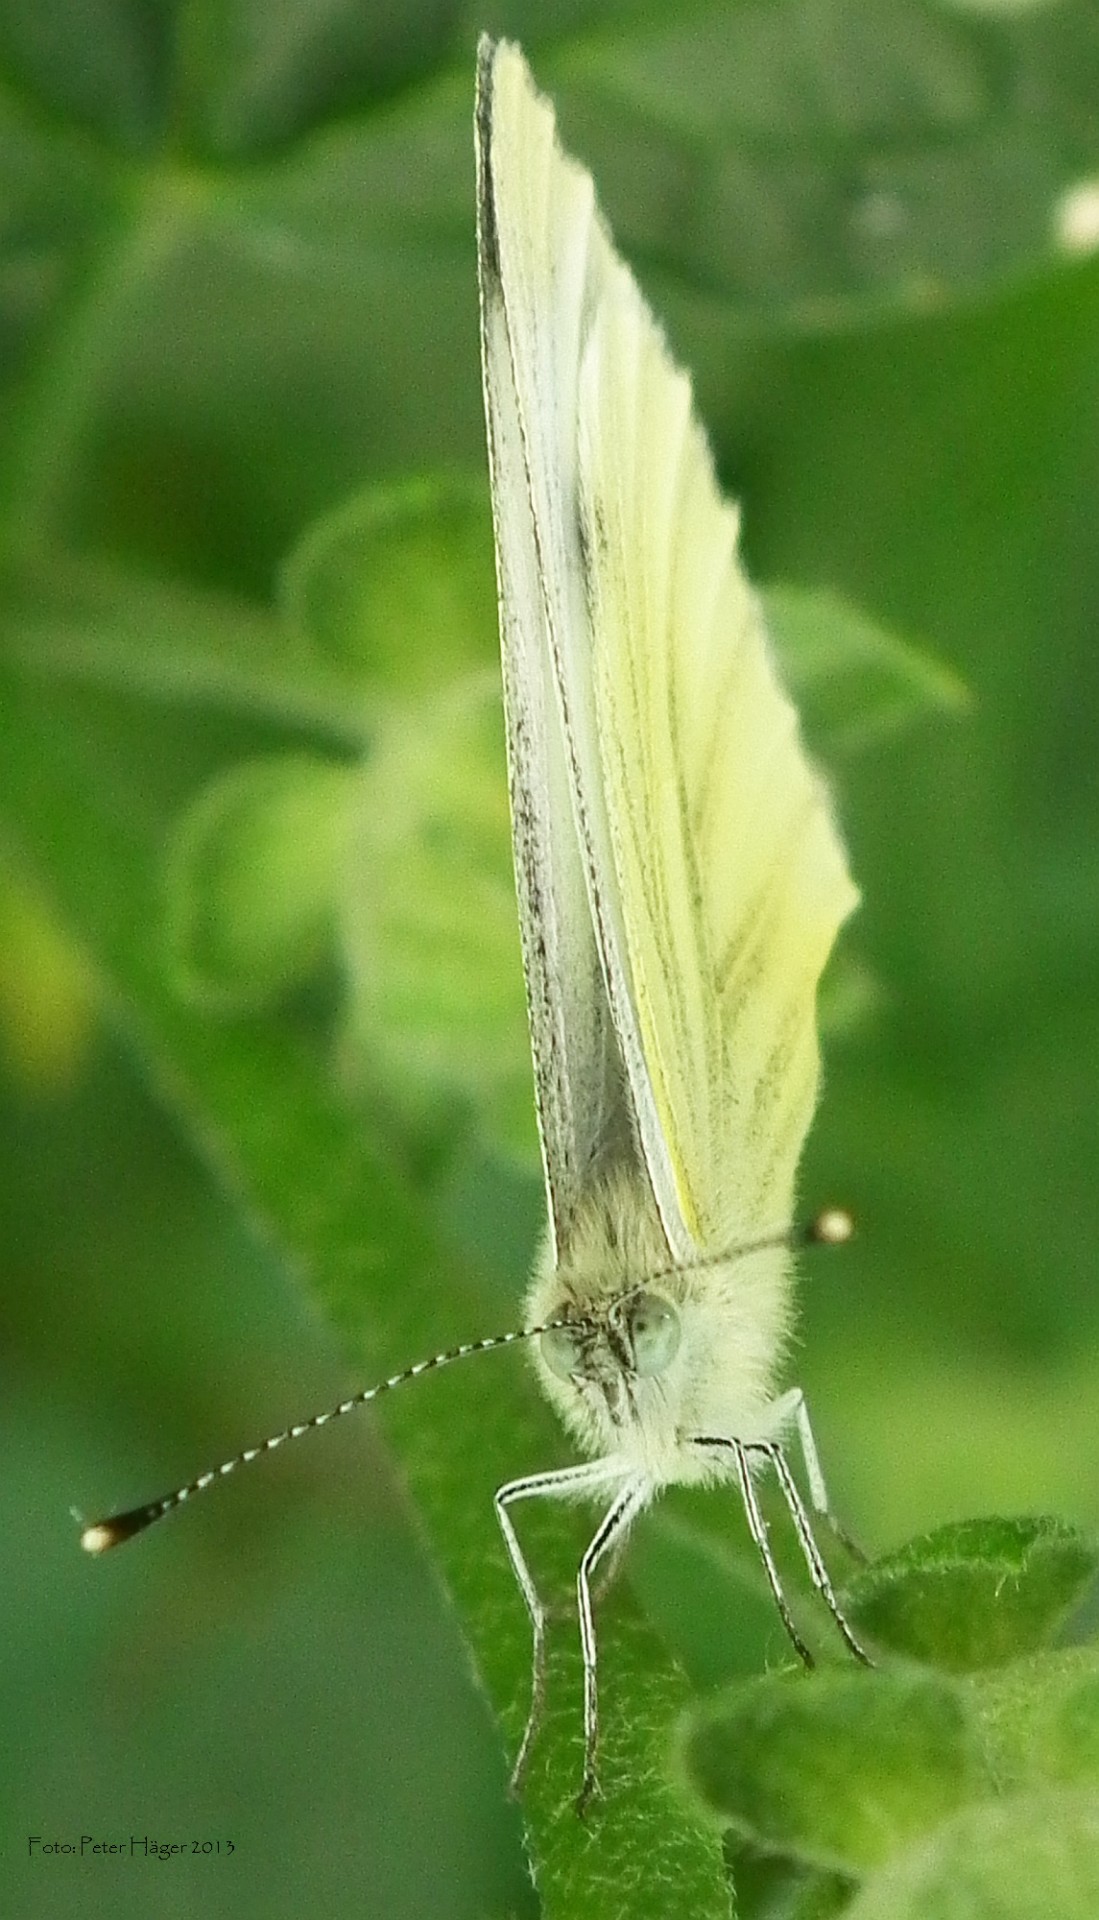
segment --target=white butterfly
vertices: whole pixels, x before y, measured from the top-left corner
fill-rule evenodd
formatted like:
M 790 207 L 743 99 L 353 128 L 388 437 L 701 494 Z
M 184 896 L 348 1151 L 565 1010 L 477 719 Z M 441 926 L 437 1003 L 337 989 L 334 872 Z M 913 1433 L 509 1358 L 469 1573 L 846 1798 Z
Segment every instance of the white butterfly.
M 476 113 L 481 321 L 516 870 L 549 1222 L 546 1244 L 527 1300 L 528 1324 L 557 1323 L 535 1346 L 541 1385 L 590 1459 L 586 1464 L 514 1480 L 496 1494 L 497 1513 L 534 1629 L 534 1697 L 515 1777 L 525 1769 L 542 1699 L 546 1617 L 508 1511 L 521 1499 L 604 1496 L 610 1503 L 578 1569 L 578 1601 L 585 1670 L 585 1799 L 595 1784 L 597 1701 L 592 1577 L 654 1495 L 669 1483 L 736 1479 L 785 1624 L 801 1651 L 772 1560 L 751 1477 L 759 1463 L 773 1464 L 813 1576 L 855 1654 L 865 1658 L 840 1612 L 781 1445 L 786 1431 L 798 1431 L 814 1506 L 828 1516 L 827 1497 L 801 1391 L 774 1394 L 791 1320 L 789 1256 L 795 1170 L 818 1090 L 815 988 L 839 927 L 858 900 L 822 785 L 807 761 L 737 550 L 737 512 L 721 498 L 689 386 L 602 222 L 590 175 L 561 151 L 550 104 L 536 92 L 517 47 L 481 40 Z
M 559 148 L 551 106 L 537 94 L 519 50 L 481 40 L 476 113 L 481 319 L 516 872 L 549 1221 L 522 1328 L 433 1355 L 238 1454 L 157 1500 L 83 1527 L 82 1546 L 95 1555 L 123 1542 L 249 1463 L 443 1364 L 530 1338 L 544 1390 L 590 1458 L 584 1464 L 516 1479 L 497 1490 L 495 1509 L 534 1631 L 532 1702 L 512 1781 L 518 1787 L 530 1756 L 544 1693 L 546 1612 L 521 1551 L 510 1509 L 527 1498 L 601 1499 L 608 1504 L 576 1576 L 584 1668 L 584 1805 L 595 1789 L 598 1728 L 593 1580 L 664 1485 L 735 1480 L 784 1625 L 807 1663 L 775 1566 L 752 1475 L 772 1465 L 812 1576 L 854 1655 L 866 1658 L 840 1610 L 782 1444 L 797 1433 L 814 1508 L 834 1525 L 802 1392 L 774 1390 L 791 1322 L 790 1258 L 795 1170 L 818 1090 L 815 988 L 838 929 L 857 901 L 823 787 L 809 765 L 736 552 L 737 514 L 720 497 L 689 387 L 598 215 L 591 177 Z M 810 1237 L 839 1240 L 851 1229 L 844 1214 L 822 1214 Z

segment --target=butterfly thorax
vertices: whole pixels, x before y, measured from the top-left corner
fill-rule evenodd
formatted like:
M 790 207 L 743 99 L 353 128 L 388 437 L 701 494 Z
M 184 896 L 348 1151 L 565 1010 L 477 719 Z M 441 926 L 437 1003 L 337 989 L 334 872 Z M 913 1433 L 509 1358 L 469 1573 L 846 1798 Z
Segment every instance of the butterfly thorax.
M 718 1432 L 747 1440 L 765 1432 L 776 1372 L 789 1326 L 788 1256 L 782 1247 L 717 1259 L 700 1248 L 697 1262 L 674 1263 L 647 1182 L 639 1170 L 622 1168 L 594 1187 L 578 1209 L 558 1260 L 548 1239 L 536 1268 L 527 1302 L 528 1324 L 566 1323 L 534 1343 L 535 1363 L 542 1387 L 586 1453 L 621 1457 L 624 1468 L 643 1472 L 655 1485 L 710 1477 L 713 1464 L 692 1445 L 693 1435 Z

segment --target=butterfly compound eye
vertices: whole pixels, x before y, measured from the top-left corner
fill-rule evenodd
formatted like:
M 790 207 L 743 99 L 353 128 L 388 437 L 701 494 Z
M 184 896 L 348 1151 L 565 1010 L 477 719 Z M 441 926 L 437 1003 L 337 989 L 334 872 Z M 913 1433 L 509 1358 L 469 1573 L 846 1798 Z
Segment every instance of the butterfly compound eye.
M 568 1379 L 581 1369 L 581 1343 L 579 1333 L 565 1326 L 556 1326 L 549 1329 L 540 1336 L 540 1348 L 542 1356 L 551 1372 L 563 1379 Z
M 680 1314 L 671 1302 L 655 1294 L 642 1293 L 630 1308 L 628 1322 L 636 1373 L 640 1376 L 655 1376 L 666 1370 L 678 1352 L 681 1336 Z

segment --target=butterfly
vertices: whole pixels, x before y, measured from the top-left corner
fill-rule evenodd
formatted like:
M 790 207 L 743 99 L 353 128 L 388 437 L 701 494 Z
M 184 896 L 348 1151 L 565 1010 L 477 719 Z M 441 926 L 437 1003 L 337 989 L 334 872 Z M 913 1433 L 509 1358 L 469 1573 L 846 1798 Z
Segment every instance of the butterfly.
M 518 47 L 485 38 L 480 45 L 476 113 L 480 306 L 515 861 L 548 1217 L 546 1241 L 527 1300 L 527 1323 L 551 1326 L 534 1347 L 542 1387 L 587 1457 L 584 1464 L 513 1480 L 496 1494 L 497 1514 L 535 1635 L 533 1702 L 515 1773 L 525 1770 L 543 1693 L 546 1613 L 518 1544 L 510 1509 L 530 1498 L 601 1499 L 606 1509 L 580 1564 L 576 1589 L 584 1659 L 585 1799 L 595 1790 L 599 1709 L 592 1581 L 662 1486 L 734 1479 L 787 1630 L 804 1656 L 775 1568 L 753 1481 L 762 1464 L 776 1472 L 812 1576 L 854 1654 L 866 1658 L 839 1608 L 783 1447 L 787 1433 L 798 1436 L 813 1506 L 831 1514 L 802 1392 L 774 1392 L 791 1325 L 790 1243 L 796 1166 L 818 1093 L 816 986 L 838 929 L 858 901 L 823 783 L 809 763 L 737 550 L 737 511 L 722 499 L 690 388 L 598 211 L 592 177 L 561 150 L 551 105 L 537 93 Z M 822 1218 L 821 1237 L 844 1237 L 845 1215 Z
M 601 1518 L 577 1568 L 577 1602 L 584 1674 L 583 1810 L 598 1788 L 599 1705 L 595 1597 L 641 1512 L 670 1484 L 733 1482 L 788 1635 L 809 1665 L 774 1560 L 755 1482 L 762 1469 L 774 1472 L 812 1579 L 854 1656 L 868 1659 L 840 1608 L 786 1450 L 796 1439 L 814 1512 L 835 1525 L 802 1391 L 776 1388 L 791 1333 L 794 1176 L 819 1089 L 816 987 L 840 926 L 858 901 L 824 784 L 809 762 L 737 549 L 738 513 L 722 498 L 689 386 L 599 213 L 591 175 L 562 151 L 551 105 L 537 91 L 518 47 L 481 38 L 475 116 L 482 363 L 496 555 L 509 788 L 547 1223 L 521 1327 L 436 1354 L 249 1448 L 158 1500 L 83 1527 L 82 1544 L 92 1554 L 121 1543 L 244 1465 L 438 1367 L 520 1341 L 530 1343 L 541 1387 L 586 1457 L 581 1463 L 512 1479 L 495 1493 L 495 1512 L 533 1633 L 531 1703 L 511 1782 L 519 1790 L 531 1756 L 545 1694 L 547 1609 L 520 1546 L 513 1509 L 534 1499 L 600 1503 Z M 822 1213 L 803 1237 L 839 1242 L 851 1231 L 846 1214 Z

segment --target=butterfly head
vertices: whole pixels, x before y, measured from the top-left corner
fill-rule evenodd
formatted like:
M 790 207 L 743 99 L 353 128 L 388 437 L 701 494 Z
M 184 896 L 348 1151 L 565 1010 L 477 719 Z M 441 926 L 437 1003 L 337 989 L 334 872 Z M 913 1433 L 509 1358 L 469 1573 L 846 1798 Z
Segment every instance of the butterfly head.
M 680 1346 L 682 1330 L 680 1312 L 672 1300 L 643 1286 L 612 1301 L 601 1320 L 561 1321 L 540 1337 L 541 1357 L 551 1373 L 562 1379 L 585 1378 L 596 1380 L 621 1373 L 641 1379 L 662 1375 L 674 1360 Z
M 536 1366 L 545 1391 L 583 1445 L 612 1452 L 630 1448 L 632 1439 L 666 1428 L 679 1397 L 677 1383 L 684 1357 L 684 1301 L 680 1277 L 670 1268 L 668 1249 L 651 1199 L 636 1176 L 623 1174 L 601 1183 L 590 1193 L 558 1260 L 547 1247 L 536 1273 L 528 1302 L 528 1315 L 538 1324 L 555 1323 L 535 1343 Z

